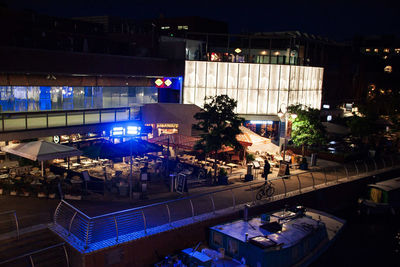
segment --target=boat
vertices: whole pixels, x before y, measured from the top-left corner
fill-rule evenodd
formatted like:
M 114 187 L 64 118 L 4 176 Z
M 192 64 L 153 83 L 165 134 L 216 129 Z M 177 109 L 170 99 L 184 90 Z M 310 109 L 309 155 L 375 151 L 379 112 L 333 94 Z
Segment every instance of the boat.
M 206 266 L 210 267 L 229 266 L 272 267 L 299 266 L 307 266 L 320 256 L 334 241 L 343 228 L 346 222 L 336 217 L 317 210 L 307 209 L 302 206 L 298 206 L 293 208 L 277 211 L 271 214 L 264 214 L 249 219 L 245 207 L 244 218 L 210 227 L 209 236 L 209 246 L 198 251 L 198 246 L 194 248 L 188 248 L 182 251 L 179 266 Z
M 390 213 L 394 215 L 400 213 L 400 177 L 396 177 L 398 178 L 391 179 L 373 184 L 369 184 L 367 187 L 367 198 L 359 198 L 358 202 L 359 204 L 359 213 L 368 214 L 366 215 L 375 214 L 381 214 Z

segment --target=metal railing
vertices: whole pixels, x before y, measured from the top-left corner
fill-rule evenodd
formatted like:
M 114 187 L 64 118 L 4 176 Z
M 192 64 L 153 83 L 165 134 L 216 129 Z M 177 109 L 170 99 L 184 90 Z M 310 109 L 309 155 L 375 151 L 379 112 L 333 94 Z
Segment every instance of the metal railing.
M 9 229 L 4 229 L 7 231 L 3 231 L 3 226 L 8 225 L 11 223 L 11 227 L 14 228 L 15 225 L 15 230 L 17 239 L 19 239 L 20 232 L 19 231 L 19 224 L 16 212 L 15 210 L 11 210 L 9 211 L 1 212 L 0 215 L 0 228 L 2 231 L 0 232 L 10 232 Z M 2 219 L 6 216 L 5 220 Z M 13 229 L 11 232 L 14 231 Z
M 140 238 L 206 219 L 225 212 L 230 212 L 245 204 L 251 203 L 255 205 L 266 201 L 275 200 L 299 194 L 361 177 L 360 175 L 374 175 L 377 171 L 388 170 L 393 167 L 400 167 L 400 161 L 394 156 L 377 160 L 359 161 L 341 165 L 317 169 L 271 179 L 272 185 L 276 188 L 275 195 L 268 199 L 256 200 L 256 194 L 264 181 L 255 182 L 231 187 L 211 192 L 153 204 L 92 217 L 88 216 L 62 199 L 54 214 L 54 230 L 72 245 L 79 250 L 86 252 L 95 250 Z
M 138 107 L 118 107 L 116 108 L 86 109 L 66 110 L 30 111 L 32 112 L 4 112 L 0 113 L 0 132 L 4 132 L 35 129 L 72 126 L 114 122 L 118 122 L 138 119 Z
M 30 252 L 19 256 L 8 259 L 4 261 L 0 262 L 0 266 L 12 266 L 21 260 L 28 261 L 31 267 L 35 267 L 36 265 L 40 266 L 41 264 L 40 259 L 37 259 L 34 257 L 41 253 L 51 253 L 50 251 L 60 247 L 62 247 L 64 256 L 65 256 L 65 261 L 66 267 L 70 267 L 69 258 L 64 242 L 58 244 L 41 249 Z M 46 259 L 47 264 L 48 263 L 48 259 Z

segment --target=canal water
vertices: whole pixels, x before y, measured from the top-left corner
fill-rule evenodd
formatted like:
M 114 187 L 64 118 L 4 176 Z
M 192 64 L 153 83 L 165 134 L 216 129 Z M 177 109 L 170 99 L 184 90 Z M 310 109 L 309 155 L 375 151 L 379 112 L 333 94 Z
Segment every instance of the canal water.
M 376 266 L 393 266 L 400 267 L 400 215 L 378 215 L 370 216 L 358 214 L 356 205 L 350 205 L 338 211 L 326 211 L 332 214 L 347 221 L 347 223 L 342 233 L 326 252 L 315 262 L 310 266 L 315 267 L 324 266 Z

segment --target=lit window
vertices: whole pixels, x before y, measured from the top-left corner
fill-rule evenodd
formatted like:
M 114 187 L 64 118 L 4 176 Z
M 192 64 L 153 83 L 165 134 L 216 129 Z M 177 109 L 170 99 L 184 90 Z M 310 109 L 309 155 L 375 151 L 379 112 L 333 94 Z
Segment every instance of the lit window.
M 370 52 L 372 50 L 370 48 L 366 48 L 365 50 L 366 52 Z
M 182 25 L 184 26 L 180 25 L 176 27 L 178 28 L 176 29 L 181 30 L 188 30 L 188 26 L 186 25 Z
M 376 48 L 375 47 L 374 52 L 378 53 L 376 52 L 379 52 L 379 50 L 380 49 Z
M 386 48 L 384 50 L 385 53 L 389 53 L 390 51 L 390 49 Z
M 167 30 L 170 29 L 170 26 L 161 26 L 162 31 L 163 30 Z
M 384 72 L 389 73 L 393 72 L 392 71 L 392 66 L 389 65 L 384 68 Z

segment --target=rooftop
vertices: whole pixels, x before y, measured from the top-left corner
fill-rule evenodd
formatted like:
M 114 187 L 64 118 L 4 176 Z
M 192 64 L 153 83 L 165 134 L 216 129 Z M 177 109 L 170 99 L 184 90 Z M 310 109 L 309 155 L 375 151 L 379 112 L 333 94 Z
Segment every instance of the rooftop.
M 315 220 L 308 216 L 289 218 L 296 214 L 288 211 L 285 212 L 281 211 L 272 214 L 270 222 L 278 222 L 278 218 L 282 218 L 281 222 L 282 226 L 282 230 L 275 233 L 266 230 L 261 227 L 265 223 L 262 223 L 260 217 L 255 217 L 248 221 L 239 220 L 211 227 L 211 229 L 234 238 L 243 242 L 245 242 L 245 235 L 247 232 L 249 239 L 260 236 L 266 236 L 277 244 L 283 244 L 283 248 L 292 246 L 293 245 L 306 236 L 313 230 L 324 224 Z

